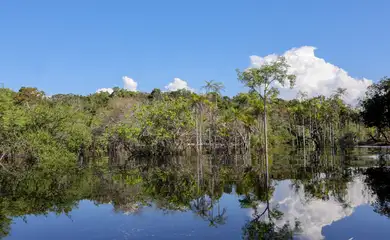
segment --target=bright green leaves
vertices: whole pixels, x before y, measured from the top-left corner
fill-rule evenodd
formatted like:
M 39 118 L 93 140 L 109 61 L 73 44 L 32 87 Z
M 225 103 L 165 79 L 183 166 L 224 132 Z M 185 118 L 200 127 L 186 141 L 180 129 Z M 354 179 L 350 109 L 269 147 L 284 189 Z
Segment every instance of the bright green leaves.
M 366 126 L 371 127 L 376 127 L 380 133 L 384 138 L 388 138 L 386 132 L 388 132 L 390 128 L 390 78 L 385 77 L 385 78 L 369 87 L 365 97 L 361 102 L 362 111 L 361 116 Z M 385 140 L 389 143 L 389 138 Z
M 64 163 L 74 163 L 76 159 L 77 154 L 82 146 L 87 146 L 91 144 L 91 130 L 88 126 L 89 116 L 81 109 L 64 102 L 58 103 L 50 99 L 43 98 L 43 93 L 34 88 L 23 88 L 17 93 L 4 89 L 0 89 L 0 139 L 1 143 L 0 148 L 0 153 L 10 159 L 31 159 L 38 163 L 53 166 L 58 163 L 60 166 Z
M 238 79 L 253 91 L 257 92 L 262 98 L 267 98 L 274 97 L 278 95 L 278 91 L 273 84 L 278 84 L 284 87 L 287 83 L 292 88 L 295 84 L 296 75 L 288 74 L 289 65 L 285 62 L 287 61 L 282 57 L 279 57 L 277 60 L 270 63 L 267 63 L 258 68 L 249 68 L 242 72 L 237 70 Z
M 53 169 L 58 168 L 58 169 L 65 168 L 76 162 L 76 155 L 68 150 L 64 145 L 59 143 L 50 133 L 46 131 L 38 130 L 38 131 L 26 133 L 26 138 L 28 147 L 27 149 L 30 155 L 39 165 L 49 169 Z
M 165 147 L 173 147 L 184 143 L 185 139 L 182 138 L 193 128 L 194 122 L 191 110 L 191 104 L 189 100 L 180 97 L 176 99 L 171 99 L 171 98 L 160 101 L 153 101 L 147 104 L 136 106 L 129 112 L 132 114 L 126 114 L 126 120 L 118 124 L 111 130 L 109 130 L 111 136 L 116 136 L 123 141 L 136 145 L 147 145 L 151 146 L 161 145 Z

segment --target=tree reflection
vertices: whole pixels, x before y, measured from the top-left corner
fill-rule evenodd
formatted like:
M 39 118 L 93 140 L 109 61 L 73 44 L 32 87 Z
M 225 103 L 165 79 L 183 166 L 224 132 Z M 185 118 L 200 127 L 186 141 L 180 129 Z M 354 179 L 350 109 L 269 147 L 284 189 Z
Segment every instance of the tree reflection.
M 366 177 L 365 181 L 368 186 L 372 192 L 376 195 L 376 199 L 373 205 L 375 212 L 385 216 L 390 217 L 390 169 L 384 165 L 383 161 L 379 163 L 382 166 L 372 168 L 368 168 L 365 172 Z
M 347 205 L 345 198 L 347 194 L 348 184 L 352 181 L 353 177 L 352 171 L 348 163 L 332 152 L 328 156 L 327 152 L 315 151 L 309 154 L 309 162 L 303 166 L 297 166 L 295 170 L 296 172 L 293 181 L 292 187 L 297 191 L 303 187 L 305 195 L 305 199 L 309 200 L 312 199 L 319 199 L 327 201 L 331 198 L 335 198 L 340 203 Z
M 152 204 L 158 208 L 167 211 L 193 211 L 200 216 L 212 226 L 217 226 L 227 223 L 227 209 L 221 206 L 219 200 L 224 192 L 225 186 L 230 184 L 233 179 L 237 179 L 236 175 L 239 171 L 227 165 L 222 165 L 212 161 L 208 166 L 203 159 L 202 173 L 198 181 L 196 172 L 194 172 L 191 164 L 179 164 L 173 161 L 162 161 L 157 164 L 153 159 L 150 164 L 144 164 L 148 161 L 137 161 L 131 164 L 131 168 L 114 165 L 109 168 L 98 166 L 85 167 L 81 169 L 69 169 L 62 171 L 53 171 L 46 169 L 33 169 L 17 176 L 0 171 L 0 236 L 9 235 L 12 218 L 19 217 L 29 214 L 40 215 L 45 215 L 51 212 L 59 214 L 69 214 L 80 200 L 90 200 L 98 204 L 109 203 L 113 205 L 114 211 L 126 214 L 141 214 L 143 208 Z
M 254 218 L 246 224 L 243 228 L 243 239 L 249 239 L 253 240 L 258 239 L 292 239 L 296 233 L 300 231 L 298 221 L 294 228 L 293 228 L 287 223 L 280 227 L 275 224 L 275 220 L 279 220 L 282 216 L 284 214 L 276 209 L 271 209 L 267 208 L 266 211 L 268 212 L 263 212 L 262 214 L 266 214 L 268 216 L 260 215 L 254 216 Z M 255 213 L 254 215 L 259 214 Z
M 191 209 L 196 215 L 200 217 L 204 220 L 209 222 L 209 226 L 214 227 L 216 227 L 220 225 L 224 225 L 226 223 L 227 219 L 226 212 L 227 214 L 226 208 L 221 209 L 219 200 L 214 200 L 211 198 L 205 195 L 200 197 L 196 199 L 191 202 Z
M 258 161 L 262 156 L 246 156 L 241 156 L 199 155 L 192 157 L 181 157 L 158 159 L 135 159 L 121 158 L 119 162 L 112 158 L 108 164 L 85 164 L 82 169 L 74 168 L 64 170 L 32 169 L 16 176 L 0 171 L 0 238 L 9 234 L 13 218 L 31 214 L 39 215 L 53 212 L 57 214 L 68 214 L 84 199 L 93 201 L 97 204 L 111 203 L 115 212 L 127 214 L 143 214 L 142 209 L 152 205 L 167 212 L 190 211 L 214 228 L 224 224 L 228 221 L 228 211 L 220 201 L 224 193 L 238 196 L 240 207 L 253 210 L 253 216 L 241 230 L 245 239 L 289 239 L 299 230 L 299 224 L 293 225 L 287 223 L 281 226 L 278 222 L 284 216 L 281 211 L 270 203 L 275 190 L 274 180 L 291 179 L 293 189 L 304 193 L 304 200 L 320 199 L 326 201 L 333 199 L 347 206 L 346 196 L 349 182 L 353 179 L 353 173 L 348 162 L 343 158 L 321 152 L 304 152 L 304 162 L 302 156 L 285 153 L 274 153 L 270 158 L 270 169 L 266 169 L 264 162 Z M 390 172 L 386 167 L 366 169 L 366 183 L 378 197 L 374 207 L 380 213 L 390 217 Z
M 11 218 L 7 216 L 2 213 L 0 213 L 0 239 L 4 238 L 4 237 L 8 236 L 11 230 L 11 226 L 12 220 Z
M 254 199 L 252 194 L 251 198 L 245 197 L 241 204 L 244 207 L 251 206 L 253 210 L 252 219 L 245 224 L 242 229 L 243 233 L 243 239 L 292 239 L 295 233 L 299 231 L 299 225 L 298 220 L 293 230 L 288 222 L 282 226 L 278 226 L 275 222 L 276 220 L 280 220 L 284 214 L 278 210 L 278 207 L 271 207 L 269 200 L 272 195 L 273 189 L 268 179 L 269 175 L 269 172 L 267 168 L 264 178 L 262 191 L 263 193 L 260 198 Z M 263 209 L 258 206 L 262 206 L 265 208 Z
M 227 219 L 226 212 L 226 208 L 221 208 L 219 200 L 222 196 L 225 189 L 229 189 L 227 190 L 230 191 L 231 187 L 226 188 L 225 183 L 229 181 L 228 179 L 229 175 L 231 169 L 220 167 L 224 165 L 222 164 L 219 160 L 218 156 L 213 154 L 209 160 L 210 167 L 211 171 L 209 176 L 205 178 L 204 171 L 198 168 L 203 167 L 204 160 L 202 156 L 198 156 L 197 161 L 198 184 L 197 187 L 199 197 L 190 202 L 190 209 L 198 216 L 205 221 L 209 222 L 209 226 L 213 227 L 217 227 L 226 223 Z

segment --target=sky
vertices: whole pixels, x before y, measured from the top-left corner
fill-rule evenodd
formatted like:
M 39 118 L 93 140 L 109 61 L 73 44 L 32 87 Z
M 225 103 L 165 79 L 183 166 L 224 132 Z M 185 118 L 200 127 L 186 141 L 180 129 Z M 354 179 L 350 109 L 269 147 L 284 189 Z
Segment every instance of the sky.
M 35 86 L 51 95 L 58 93 L 90 94 L 100 89 L 107 91 L 116 86 L 131 90 L 150 91 L 155 87 L 164 90 L 173 90 L 183 88 L 199 91 L 205 80 L 222 81 L 226 87 L 225 94 L 231 96 L 246 89 L 237 80 L 235 69 L 243 70 L 251 66 L 260 66 L 266 59 L 272 59 L 277 55 L 285 55 L 297 79 L 297 87 L 293 90 L 280 91 L 283 97 L 292 97 L 301 88 L 311 95 L 322 94 L 329 95 L 336 87 L 346 87 L 350 93 L 349 101 L 353 101 L 364 92 L 368 85 L 389 74 L 390 58 L 390 20 L 388 16 L 390 0 L 345 0 L 309 1 L 275 0 L 271 1 L 253 0 L 195 0 L 116 0 L 112 1 L 94 0 L 33 0 L 0 0 L 0 83 L 15 90 L 23 86 Z

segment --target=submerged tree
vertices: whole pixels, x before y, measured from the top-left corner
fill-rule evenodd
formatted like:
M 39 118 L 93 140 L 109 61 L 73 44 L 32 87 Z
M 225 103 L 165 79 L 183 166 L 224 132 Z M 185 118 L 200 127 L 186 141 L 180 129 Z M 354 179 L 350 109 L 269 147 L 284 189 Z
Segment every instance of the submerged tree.
M 217 82 L 213 80 L 207 81 L 206 79 L 205 84 L 202 88 L 205 89 L 207 94 L 210 94 L 214 95 L 215 108 L 214 111 L 211 111 L 211 127 L 208 132 L 209 132 L 209 143 L 211 146 L 211 142 L 212 136 L 210 135 L 213 135 L 214 141 L 214 147 L 215 147 L 217 135 L 216 137 L 216 117 L 218 109 L 218 99 L 222 90 L 224 90 L 224 86 L 222 82 Z
M 277 60 L 270 63 L 266 63 L 259 68 L 249 68 L 242 72 L 237 69 L 238 79 L 245 84 L 245 86 L 249 87 L 251 91 L 256 92 L 259 97 L 263 100 L 264 110 L 263 114 L 264 134 L 265 148 L 264 146 L 265 154 L 265 160 L 268 169 L 268 150 L 267 127 L 267 102 L 271 98 L 275 97 L 279 92 L 275 84 L 279 84 L 283 86 L 287 84 L 292 88 L 295 83 L 296 76 L 288 73 L 289 66 L 286 62 L 285 57 L 279 57 Z

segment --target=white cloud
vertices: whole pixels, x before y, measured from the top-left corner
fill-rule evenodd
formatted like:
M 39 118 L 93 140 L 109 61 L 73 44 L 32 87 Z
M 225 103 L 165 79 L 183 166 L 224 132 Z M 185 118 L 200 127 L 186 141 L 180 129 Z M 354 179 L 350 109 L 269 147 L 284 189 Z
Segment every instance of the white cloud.
M 185 89 L 190 91 L 194 91 L 193 89 L 189 87 L 187 82 L 178 78 L 174 78 L 173 82 L 170 83 L 164 88 L 168 91 L 176 91 L 180 89 Z
M 138 83 L 136 82 L 131 78 L 127 76 L 123 76 L 122 78 L 124 86 L 123 88 L 130 91 L 137 91 L 137 89 Z M 111 94 L 113 91 L 113 89 L 111 88 L 101 88 L 97 90 L 96 93 L 105 92 L 107 92 Z
M 347 93 L 343 100 L 350 104 L 356 104 L 358 98 L 364 94 L 368 86 L 372 84 L 372 81 L 364 78 L 360 79 L 354 78 L 348 75 L 346 71 L 328 62 L 321 58 L 316 57 L 314 52 L 317 48 L 310 46 L 305 46 L 298 48 L 294 48 L 287 51 L 283 55 L 290 66 L 290 73 L 294 74 L 297 76 L 295 88 L 291 89 L 287 86 L 280 88 L 281 97 L 288 99 L 296 98 L 298 92 L 301 91 L 307 92 L 309 97 L 321 95 L 328 96 L 332 95 L 337 88 L 347 88 Z M 278 55 L 272 54 L 264 57 L 254 56 L 250 56 L 251 63 L 251 67 L 259 67 L 276 59 Z
M 124 89 L 131 91 L 137 91 L 137 87 L 138 83 L 136 82 L 131 78 L 127 76 L 123 76 L 122 78 L 124 85 Z
M 110 94 L 114 91 L 113 90 L 112 88 L 101 88 L 97 90 L 96 93 L 99 93 L 106 92 Z

